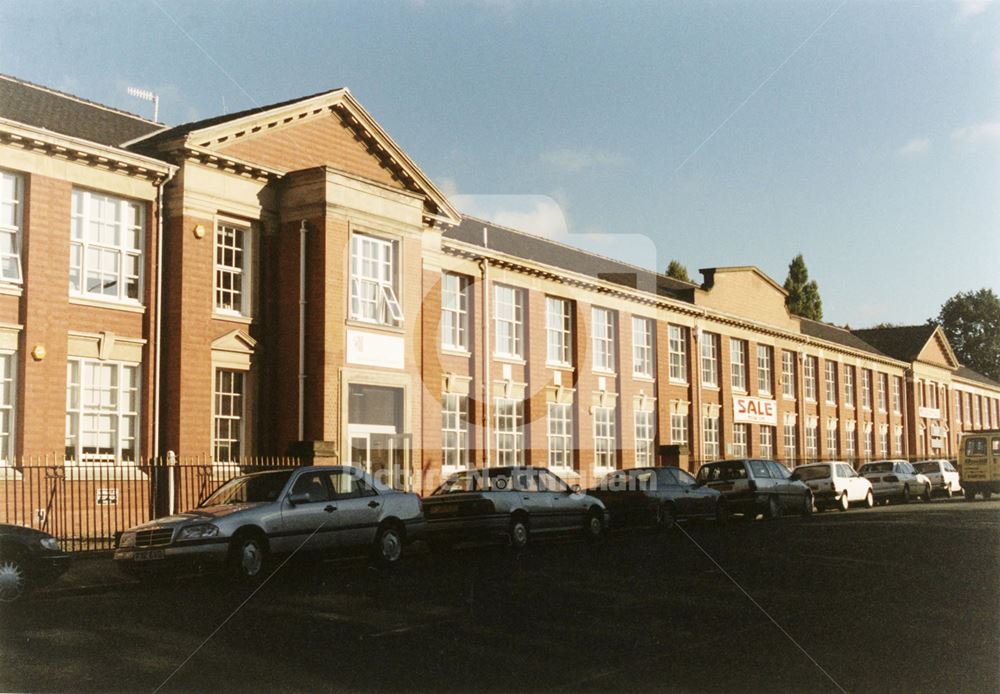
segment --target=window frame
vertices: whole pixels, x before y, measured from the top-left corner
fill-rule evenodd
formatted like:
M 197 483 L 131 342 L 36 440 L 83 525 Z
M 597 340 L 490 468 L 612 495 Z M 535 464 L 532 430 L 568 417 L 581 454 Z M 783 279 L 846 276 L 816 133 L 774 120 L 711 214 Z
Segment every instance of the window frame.
M 796 354 L 794 351 L 782 349 L 782 398 L 786 400 L 795 400 L 797 395 L 796 370 L 795 366 Z
M 441 306 L 440 335 L 441 349 L 469 353 L 469 307 L 470 303 L 469 290 L 472 281 L 469 276 L 459 273 L 443 271 L 441 282 Z
M 817 357 L 805 354 L 803 362 L 803 379 L 804 397 L 807 402 L 816 402 L 818 394 L 817 372 L 818 368 L 818 361 Z
M 616 408 L 612 407 L 593 407 L 593 417 L 594 467 L 595 471 L 608 471 L 617 469 L 618 457 L 617 453 Z
M 79 467 L 136 465 L 141 462 L 142 388 L 142 363 L 117 360 L 104 360 L 72 356 L 66 360 L 65 442 L 65 464 Z M 88 433 L 100 437 L 104 430 L 85 431 L 87 417 L 97 419 L 114 418 L 114 453 L 84 453 L 84 438 Z M 113 369 L 114 384 L 96 383 L 92 380 L 89 385 L 84 382 L 86 372 L 97 373 L 98 369 Z M 132 460 L 126 460 L 123 455 L 125 449 L 124 442 L 130 439 L 134 442 Z M 100 403 L 85 407 L 89 390 L 91 399 L 97 392 Z M 104 395 L 113 393 L 115 402 L 113 406 L 103 404 Z M 131 437 L 127 436 L 125 422 L 129 417 L 133 420 Z M 125 375 L 129 369 L 132 373 L 132 386 L 128 385 Z M 130 399 L 134 400 L 134 408 L 127 407 Z
M 574 428 L 573 414 L 573 405 L 569 403 L 562 403 L 548 402 L 546 416 L 547 442 L 547 463 L 549 468 L 560 470 L 570 470 L 574 468 L 573 432 Z M 561 430 L 553 426 L 555 424 L 561 425 Z
M 213 312 L 218 315 L 240 317 L 252 317 L 254 304 L 252 259 L 253 255 L 253 236 L 252 227 L 249 223 L 225 218 L 216 219 L 213 247 Z M 219 263 L 220 245 L 220 232 L 223 227 L 239 233 L 243 246 L 238 249 L 242 256 L 242 264 L 238 267 Z M 240 310 L 220 306 L 220 293 L 233 290 L 224 290 L 220 284 L 220 278 L 225 272 L 240 278 Z
M 0 236 L 5 235 L 10 236 L 10 251 L 3 250 L 3 244 L 0 242 L 0 284 L 23 285 L 23 268 L 21 256 L 24 234 L 23 214 L 25 193 L 24 176 L 9 170 L 0 169 Z M 7 277 L 7 259 L 14 259 L 16 273 L 16 277 Z M 10 180 L 12 193 L 9 199 L 4 197 L 5 187 L 3 183 L 4 178 Z M 5 216 L 2 212 L 5 206 L 12 208 L 9 223 L 4 223 Z
M 825 402 L 829 405 L 836 405 L 838 388 L 837 379 L 837 363 L 833 361 L 827 360 L 824 367 L 825 373 Z
M 856 394 L 855 383 L 856 367 L 852 365 L 844 365 L 844 406 L 855 410 L 856 400 Z
M 144 306 L 146 248 L 148 228 L 147 202 L 136 200 L 80 187 L 73 187 L 71 195 L 71 221 L 68 289 L 70 297 L 139 307 Z M 88 290 L 88 275 L 94 271 L 89 258 L 93 250 L 102 258 L 112 253 L 117 265 L 115 276 L 116 294 Z M 115 227 L 119 238 L 117 243 L 109 243 L 89 238 L 87 233 L 95 224 Z M 117 208 L 117 218 L 111 225 L 95 216 L 95 200 L 99 206 L 102 201 L 108 201 Z M 138 211 L 139 222 L 137 226 L 138 247 L 129 246 L 127 241 L 130 231 L 137 228 L 128 220 L 133 209 Z M 135 274 L 127 273 L 126 267 L 128 258 L 135 258 L 138 266 Z M 136 297 L 128 296 L 129 282 L 134 277 Z M 78 249 L 77 263 L 74 262 L 75 249 Z M 98 270 L 100 276 L 112 274 Z
M 864 367 L 861 371 L 862 391 L 862 409 L 871 411 L 872 407 L 872 390 L 871 369 L 866 369 Z
M 573 316 L 573 308 L 571 300 L 556 296 L 546 295 L 546 364 L 562 367 L 572 367 Z
M 748 392 L 748 377 L 747 360 L 748 354 L 747 341 L 739 338 L 734 338 L 730 337 L 730 366 L 731 386 L 732 390 L 744 394 Z
M 769 345 L 757 344 L 757 389 L 759 395 L 765 395 L 769 397 L 773 396 L 773 347 Z
M 443 393 L 441 404 L 442 419 L 441 432 L 442 469 L 450 473 L 468 469 L 469 465 L 469 396 L 458 393 Z M 449 455 L 454 455 L 453 462 L 449 462 Z M 456 445 L 450 445 L 452 437 Z
M 635 457 L 635 467 L 649 467 L 655 464 L 655 453 L 654 448 L 656 420 L 654 411 L 636 409 L 634 413 Z
M 687 357 L 688 348 L 687 328 L 683 326 L 668 324 L 668 350 L 669 372 L 669 382 L 677 384 L 688 384 L 689 380 Z
M 0 467 L 13 465 L 15 461 L 17 425 L 18 379 L 18 350 L 5 350 L 0 350 L 0 363 L 7 362 L 0 371 Z M 6 423 L 6 429 L 2 426 Z
M 774 457 L 774 443 L 776 436 L 776 427 L 771 425 L 761 425 L 759 430 L 760 448 L 760 457 L 769 459 Z
M 494 443 L 496 455 L 496 466 L 522 465 L 524 460 L 524 401 L 520 399 L 497 396 L 494 400 Z M 501 436 L 505 442 L 509 439 L 511 447 L 501 446 Z M 501 422 L 513 425 L 510 430 L 501 427 Z M 509 406 L 510 412 L 503 412 Z
M 705 414 L 702 418 L 702 423 L 703 435 L 702 439 L 703 445 L 703 460 L 707 462 L 721 459 L 720 440 L 720 418 L 718 414 Z
M 672 413 L 670 415 L 670 428 L 671 444 L 676 445 L 689 445 L 689 415 L 686 413 Z M 679 432 L 683 432 L 682 436 L 678 436 Z M 682 423 L 682 426 L 678 426 L 678 423 Z
M 616 339 L 617 319 L 616 312 L 610 309 L 593 305 L 591 309 L 591 323 L 592 369 L 596 372 L 611 374 L 615 374 L 616 356 Z M 598 316 L 603 316 L 602 325 L 598 326 Z M 599 327 L 603 329 L 603 336 L 599 331 Z
M 349 272 L 348 315 L 351 320 L 371 325 L 399 328 L 403 326 L 405 314 L 399 298 L 402 294 L 401 259 L 402 250 L 400 240 L 360 231 L 352 231 L 349 242 Z M 369 257 L 357 252 L 364 249 L 365 242 L 381 250 L 377 257 Z M 374 264 L 380 270 L 373 276 L 360 273 L 366 263 Z M 364 296 L 361 292 L 362 283 L 374 286 L 374 296 Z M 369 317 L 366 306 L 373 306 L 374 315 Z
M 653 320 L 649 318 L 640 316 L 632 316 L 632 347 L 633 377 L 653 379 L 655 372 L 655 329 Z M 639 337 L 643 338 L 643 344 L 639 342 Z
M 750 425 L 746 423 L 733 423 L 733 434 L 732 449 L 733 455 L 739 458 L 745 458 L 749 456 L 749 431 Z
M 493 356 L 501 358 L 523 360 L 524 351 L 523 334 L 525 318 L 525 294 L 524 289 L 510 285 L 497 283 L 493 285 L 493 327 L 494 331 L 493 348 Z M 501 325 L 508 326 L 509 330 L 504 331 L 504 340 L 507 344 L 501 345 Z M 500 315 L 501 306 L 510 308 L 510 316 Z M 501 294 L 510 293 L 510 301 L 500 301 Z
M 213 370 L 212 443 L 212 459 L 215 464 L 237 462 L 246 457 L 247 409 L 248 371 L 217 366 Z M 235 402 L 238 397 L 239 415 L 221 414 L 219 408 L 220 400 L 223 396 Z M 240 382 L 239 393 L 232 389 L 223 393 L 220 389 L 220 375 L 225 373 L 232 375 L 232 383 Z M 219 426 L 222 421 L 236 422 L 236 437 L 220 438 L 219 433 Z M 224 444 L 228 455 L 219 455 Z M 233 442 L 238 455 L 232 457 Z
M 719 356 L 720 334 L 703 330 L 701 337 L 699 351 L 700 355 L 701 383 L 702 388 L 719 388 Z M 710 379 L 705 376 L 710 375 Z

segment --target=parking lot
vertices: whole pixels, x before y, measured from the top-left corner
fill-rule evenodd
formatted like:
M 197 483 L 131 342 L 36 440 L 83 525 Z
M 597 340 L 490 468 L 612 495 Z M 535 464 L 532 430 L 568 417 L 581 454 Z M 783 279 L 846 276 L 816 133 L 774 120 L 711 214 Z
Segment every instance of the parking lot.
M 995 691 L 1000 683 L 1000 502 L 952 500 L 754 522 L 682 526 L 663 534 L 646 531 L 615 533 L 595 546 L 569 539 L 539 542 L 518 555 L 503 547 L 465 547 L 439 557 L 416 546 L 395 570 L 376 570 L 360 559 L 286 565 L 254 595 L 216 580 L 184 578 L 151 587 L 129 583 L 81 592 L 59 584 L 4 613 L 0 636 L 0 690 L 123 690 L 134 691 L 357 690 L 539 691 L 564 690 L 770 691 Z

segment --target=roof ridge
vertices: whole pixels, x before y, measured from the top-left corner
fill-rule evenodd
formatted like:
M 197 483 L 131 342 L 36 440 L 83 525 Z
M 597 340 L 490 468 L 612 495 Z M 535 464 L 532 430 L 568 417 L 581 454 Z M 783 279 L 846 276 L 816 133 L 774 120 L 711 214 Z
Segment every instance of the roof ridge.
M 540 235 L 504 225 L 472 215 L 462 213 L 463 218 L 485 223 L 500 229 L 545 241 L 561 247 L 616 263 L 620 265 L 642 271 L 663 278 L 689 285 L 696 288 L 700 285 L 671 277 L 658 271 L 643 267 L 618 259 L 614 258 Z
M 73 100 L 86 105 L 139 120 L 163 128 L 167 127 L 165 123 L 148 119 L 143 116 L 87 99 L 26 80 L 3 73 L 0 73 L 0 78 L 64 98 Z

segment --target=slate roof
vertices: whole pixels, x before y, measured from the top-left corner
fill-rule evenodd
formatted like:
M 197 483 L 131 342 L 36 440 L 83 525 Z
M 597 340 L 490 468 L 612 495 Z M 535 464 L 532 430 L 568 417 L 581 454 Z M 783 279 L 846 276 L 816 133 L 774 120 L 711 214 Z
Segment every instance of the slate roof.
M 981 383 L 994 388 L 1000 388 L 1000 383 L 965 366 L 961 366 L 954 372 L 956 376 Z
M 910 362 L 914 361 L 933 334 L 937 326 L 930 324 L 908 326 L 900 326 L 881 328 L 861 329 L 852 331 L 856 336 L 874 346 L 884 353 L 902 361 Z
M 802 334 L 814 337 L 879 356 L 886 357 L 894 357 L 859 337 L 855 332 L 831 324 L 800 317 L 800 329 Z
M 0 74 L 0 117 L 65 135 L 104 145 L 115 146 L 149 133 L 164 129 L 163 125 L 132 114 L 105 106 L 68 94 L 37 85 L 12 77 Z
M 554 267 L 568 270 L 598 279 L 662 296 L 693 303 L 693 295 L 696 285 L 673 279 L 652 271 L 608 258 L 527 233 L 505 227 L 474 217 L 464 216 L 461 224 L 444 232 L 444 238 L 484 247 L 483 227 L 487 228 L 487 243 L 489 249 Z

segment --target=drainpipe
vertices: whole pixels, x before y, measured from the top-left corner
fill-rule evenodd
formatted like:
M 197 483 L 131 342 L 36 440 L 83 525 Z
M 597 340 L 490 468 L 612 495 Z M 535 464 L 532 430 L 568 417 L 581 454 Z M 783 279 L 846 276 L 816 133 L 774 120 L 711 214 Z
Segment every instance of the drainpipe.
M 156 276 L 155 316 L 154 331 L 154 358 L 153 439 L 152 452 L 157 458 L 160 454 L 160 402 L 161 380 L 161 345 L 162 323 L 161 311 L 162 305 L 162 282 L 163 230 L 164 188 L 172 179 L 178 170 L 174 169 L 157 185 L 157 243 Z
M 488 258 L 484 256 L 479 261 L 481 271 L 483 316 L 482 322 L 483 326 L 482 342 L 483 346 L 483 383 L 482 387 L 484 407 L 485 429 L 484 443 L 485 455 L 484 464 L 488 469 L 491 465 L 491 437 L 492 433 L 491 418 L 490 380 L 491 348 L 489 337 L 490 316 L 489 311 L 489 263 Z M 483 242 L 484 248 L 488 248 L 488 228 L 483 226 Z
M 306 377 L 305 368 L 305 336 L 306 284 L 305 280 L 307 224 L 306 220 L 302 220 L 300 226 L 299 299 L 298 372 L 298 417 L 297 440 L 304 441 L 304 390 Z

